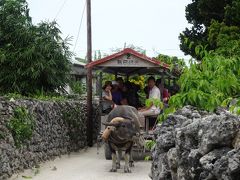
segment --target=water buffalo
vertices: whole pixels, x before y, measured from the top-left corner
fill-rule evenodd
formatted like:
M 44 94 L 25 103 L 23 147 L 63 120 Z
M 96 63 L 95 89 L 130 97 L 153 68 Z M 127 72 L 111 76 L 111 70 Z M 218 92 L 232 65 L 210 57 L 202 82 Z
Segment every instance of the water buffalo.
M 140 130 L 139 126 L 138 115 L 137 111 L 134 107 L 128 106 L 118 106 L 110 112 L 107 122 L 103 124 L 112 128 L 109 136 L 108 139 L 108 143 L 110 150 L 112 154 L 112 167 L 111 172 L 116 172 L 120 167 L 120 163 L 122 151 L 125 151 L 124 159 L 125 161 L 124 172 L 126 173 L 130 173 L 131 171 L 130 166 L 133 166 L 133 162 L 131 156 L 131 152 L 133 144 L 134 143 L 133 138 L 138 134 Z

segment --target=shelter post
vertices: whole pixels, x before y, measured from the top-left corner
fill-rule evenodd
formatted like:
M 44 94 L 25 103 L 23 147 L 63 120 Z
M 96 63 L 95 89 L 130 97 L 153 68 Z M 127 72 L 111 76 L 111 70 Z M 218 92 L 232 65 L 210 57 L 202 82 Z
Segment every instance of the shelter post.
M 92 101 L 92 68 L 90 67 L 88 68 L 87 69 L 87 138 L 88 146 L 92 147 L 93 145 L 93 120 L 92 116 L 93 112 Z M 92 61 L 92 39 L 91 20 L 91 0 L 86 0 L 87 10 L 87 57 L 88 63 L 91 63 Z
M 99 92 L 100 99 L 102 96 L 102 85 L 103 87 L 102 82 L 102 74 L 104 73 L 100 72 L 99 81 L 99 85 L 100 85 L 99 90 L 100 94 Z
M 162 74 L 161 81 L 161 86 L 164 87 L 164 86 L 165 82 L 164 84 L 165 80 L 165 76 L 163 72 Z

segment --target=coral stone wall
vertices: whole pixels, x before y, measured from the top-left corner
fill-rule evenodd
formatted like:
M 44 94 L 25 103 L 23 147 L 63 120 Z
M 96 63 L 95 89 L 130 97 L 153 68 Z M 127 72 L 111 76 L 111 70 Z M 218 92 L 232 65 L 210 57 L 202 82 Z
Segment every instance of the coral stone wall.
M 169 116 L 167 120 L 157 127 L 156 134 L 156 145 L 153 152 L 152 177 L 155 180 L 204 180 L 215 180 L 219 179 L 232 180 L 240 180 L 240 117 L 232 114 L 223 109 L 218 109 L 216 113 L 208 113 L 204 111 L 199 111 L 190 106 L 188 106 Z
M 67 101 L 55 102 L 31 100 L 17 100 L 11 101 L 0 97 L 0 179 L 6 179 L 13 174 L 26 168 L 31 168 L 39 163 L 53 158 L 57 156 L 81 149 L 87 144 L 86 129 L 86 122 L 87 118 L 86 109 L 86 100 L 83 99 L 75 101 Z M 19 107 L 25 107 L 33 117 L 35 125 L 31 139 L 23 143 L 20 147 L 16 147 L 12 133 L 9 129 L 8 126 L 10 120 L 13 115 L 14 109 Z M 97 101 L 94 105 L 93 121 L 94 119 L 94 140 L 96 140 L 100 120 L 99 119 L 99 105 Z

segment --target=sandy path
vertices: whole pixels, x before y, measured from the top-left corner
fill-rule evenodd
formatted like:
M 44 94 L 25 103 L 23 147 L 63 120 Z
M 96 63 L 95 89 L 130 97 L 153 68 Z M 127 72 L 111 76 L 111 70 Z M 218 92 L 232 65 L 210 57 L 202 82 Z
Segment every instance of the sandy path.
M 151 162 L 143 161 L 139 161 L 135 162 L 135 167 L 132 168 L 132 173 L 129 174 L 123 173 L 123 167 L 116 173 L 110 173 L 109 170 L 111 167 L 111 160 L 105 160 L 104 155 L 103 148 L 100 149 L 99 154 L 97 154 L 97 150 L 95 146 L 86 150 L 82 150 L 81 152 L 77 153 L 73 153 L 70 155 L 66 155 L 56 159 L 57 160 L 47 162 L 41 165 L 37 171 L 40 171 L 35 175 L 36 170 L 27 170 L 23 173 L 14 176 L 9 180 L 24 180 L 28 179 L 39 180 L 150 180 L 148 174 L 150 171 Z

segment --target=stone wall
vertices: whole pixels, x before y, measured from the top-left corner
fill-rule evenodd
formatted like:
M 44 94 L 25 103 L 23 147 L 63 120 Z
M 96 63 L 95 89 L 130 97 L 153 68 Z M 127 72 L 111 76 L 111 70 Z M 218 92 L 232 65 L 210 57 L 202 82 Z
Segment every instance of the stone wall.
M 216 113 L 208 113 L 204 111 L 199 111 L 192 107 L 188 106 L 167 117 L 168 118 L 162 125 L 158 126 L 155 132 L 156 138 L 156 145 L 153 152 L 152 177 L 155 180 L 214 180 L 218 180 L 222 179 L 227 180 L 240 180 L 240 117 L 232 114 L 222 109 L 218 109 Z
M 0 97 L 0 180 L 6 179 L 15 173 L 27 168 L 31 168 L 41 162 L 52 159 L 57 156 L 81 149 L 87 144 L 86 129 L 86 120 L 87 116 L 86 111 L 86 100 L 82 99 L 77 101 L 72 101 L 52 102 L 32 100 L 20 100 L 10 101 Z M 34 118 L 35 125 L 31 139 L 27 141 L 19 147 L 16 147 L 12 134 L 8 127 L 8 123 L 13 115 L 13 111 L 18 107 L 25 107 Z M 94 103 L 94 139 L 96 140 L 100 119 L 99 121 L 98 103 Z

